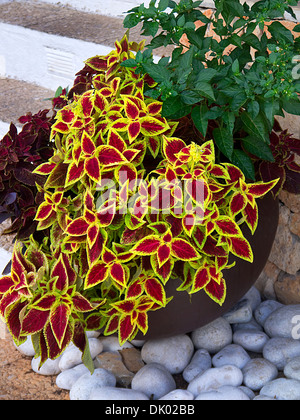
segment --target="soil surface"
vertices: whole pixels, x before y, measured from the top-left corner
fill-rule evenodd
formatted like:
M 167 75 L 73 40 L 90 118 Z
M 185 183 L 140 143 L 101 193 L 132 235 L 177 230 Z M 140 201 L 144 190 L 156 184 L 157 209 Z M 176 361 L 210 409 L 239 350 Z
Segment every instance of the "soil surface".
M 55 381 L 57 376 L 43 376 L 35 373 L 31 368 L 31 362 L 32 358 L 24 356 L 16 349 L 12 340 L 8 333 L 5 333 L 6 339 L 0 339 L 0 400 L 69 400 L 69 392 L 61 389 L 57 387 Z M 0 329 L 3 330 L 3 325 L 1 325 Z

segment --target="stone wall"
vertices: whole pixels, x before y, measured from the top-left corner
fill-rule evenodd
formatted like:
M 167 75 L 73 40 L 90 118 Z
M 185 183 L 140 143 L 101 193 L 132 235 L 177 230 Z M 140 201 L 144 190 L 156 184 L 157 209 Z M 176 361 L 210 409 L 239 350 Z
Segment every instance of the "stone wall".
M 280 212 L 278 229 L 269 259 L 261 275 L 257 281 L 256 286 L 261 292 L 264 297 L 270 299 L 278 299 L 281 303 L 290 304 L 300 303 L 300 195 L 295 195 L 282 191 L 279 196 L 280 202 Z

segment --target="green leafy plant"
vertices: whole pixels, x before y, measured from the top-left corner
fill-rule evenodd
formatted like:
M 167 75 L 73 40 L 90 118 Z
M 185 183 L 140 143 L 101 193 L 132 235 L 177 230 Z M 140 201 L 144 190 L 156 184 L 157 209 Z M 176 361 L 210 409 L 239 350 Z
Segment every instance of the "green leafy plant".
M 240 226 L 245 222 L 254 234 L 258 218 L 256 200 L 272 189 L 278 181 L 247 183 L 243 172 L 231 163 L 217 163 L 213 141 L 209 140 L 200 145 L 193 142 L 187 144 L 173 134 L 179 124 L 162 116 L 162 102 L 144 95 L 155 83 L 148 75 L 136 74 L 133 69 L 121 65 L 125 59 L 135 59 L 133 52 L 141 48 L 135 43 L 129 43 L 126 34 L 109 55 L 94 57 L 86 61 L 85 71 L 79 75 L 67 104 L 57 112 L 50 136 L 55 142 L 54 155 L 35 169 L 34 173 L 44 177 L 45 182 L 37 188 L 44 198 L 36 213 L 37 230 L 42 236 L 38 240 L 33 237 L 15 245 L 11 275 L 0 278 L 0 311 L 17 345 L 31 336 L 42 365 L 48 358 L 57 358 L 71 341 L 83 352 L 83 360 L 92 370 L 93 366 L 90 356 L 85 331 L 102 328 L 105 335 L 118 333 L 120 344 L 133 339 L 139 330 L 146 334 L 148 327 L 148 313 L 165 307 L 172 297 L 166 297 L 165 287 L 168 281 L 179 277 L 182 281 L 178 290 L 192 294 L 202 290 L 221 306 L 226 296 L 226 284 L 222 272 L 231 267 L 228 256 L 232 255 L 253 262 L 251 246 L 244 236 Z M 76 94 L 84 85 L 88 90 Z
M 151 0 L 148 8 L 143 4 L 130 10 L 124 21 L 125 28 L 131 28 L 142 22 L 143 34 L 153 38 L 144 51 L 137 54 L 135 58 L 126 61 L 121 65 L 135 68 L 137 74 L 148 74 L 158 83 L 145 93 L 149 96 L 163 101 L 162 116 L 176 120 L 186 117 L 185 126 L 188 131 L 188 136 L 198 142 L 213 139 L 216 146 L 219 161 L 227 160 L 241 168 L 247 178 L 254 180 L 256 175 L 252 157 L 271 162 L 275 161 L 270 146 L 270 136 L 276 115 L 283 116 L 286 111 L 300 116 L 299 81 L 292 76 L 295 65 L 294 58 L 300 51 L 300 40 L 278 20 L 287 13 L 296 18 L 291 6 L 297 5 L 297 0 L 258 1 L 250 8 L 246 1 L 243 5 L 237 0 L 215 0 L 216 11 L 210 19 L 199 8 L 203 1 L 181 0 L 177 3 L 171 0 L 161 0 L 156 7 L 156 0 Z M 173 47 L 171 57 L 163 57 L 156 63 L 153 58 L 153 51 L 159 47 Z M 300 25 L 295 25 L 294 32 L 300 32 Z M 258 35 L 257 29 L 264 30 L 262 36 Z

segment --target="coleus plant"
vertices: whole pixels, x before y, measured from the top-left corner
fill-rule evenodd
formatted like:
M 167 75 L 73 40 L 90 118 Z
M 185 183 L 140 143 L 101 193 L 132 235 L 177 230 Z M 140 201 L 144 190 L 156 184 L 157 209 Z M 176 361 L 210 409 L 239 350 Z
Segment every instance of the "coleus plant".
M 118 333 L 120 344 L 133 339 L 139 331 L 146 333 L 148 329 L 148 313 L 165 307 L 172 297 L 165 294 L 166 283 L 178 277 L 183 281 L 177 290 L 193 294 L 201 291 L 208 294 L 217 304 L 222 305 L 226 297 L 226 286 L 223 271 L 230 268 L 230 254 L 250 262 L 254 261 L 251 246 L 242 233 L 241 225 L 245 222 L 254 234 L 258 219 L 257 199 L 263 196 L 275 186 L 278 180 L 247 184 L 244 173 L 231 163 L 217 163 L 213 141 L 209 140 L 200 145 L 193 142 L 188 143 L 173 135 L 178 123 L 162 117 L 162 102 L 145 96 L 145 91 L 156 84 L 148 75 L 136 74 L 133 69 L 121 66 L 124 60 L 131 59 L 142 46 L 128 41 L 126 34 L 110 54 L 87 59 L 84 74 L 79 75 L 67 104 L 57 111 L 50 138 L 56 141 L 53 156 L 36 168 L 33 173 L 44 177 L 44 184 L 37 187 L 44 198 L 36 213 L 37 231 L 45 235 L 39 240 L 34 238 L 15 245 L 11 275 L 0 278 L 0 310 L 17 345 L 31 335 L 42 365 L 47 358 L 57 358 L 71 341 L 82 350 L 84 362 L 92 369 L 85 331 L 102 329 L 105 335 Z
M 43 110 L 33 115 L 30 113 L 19 118 L 19 122 L 23 125 L 22 130 L 18 133 L 17 127 L 12 123 L 8 132 L 3 138 L 0 143 L 0 213 L 1 221 L 11 217 L 12 224 L 4 233 L 15 233 L 19 239 L 27 238 L 36 231 L 36 222 L 33 222 L 37 208 L 43 198 L 37 191 L 36 187 L 36 183 L 41 184 L 45 181 L 40 175 L 32 173 L 34 169 L 43 162 L 47 161 L 53 155 L 53 147 L 50 140 L 51 123 L 52 117 L 48 115 L 49 110 Z
M 300 140 L 289 134 L 287 130 L 282 130 L 277 121 L 276 121 L 270 137 L 270 146 L 274 159 L 272 162 L 264 161 L 258 161 L 258 167 L 259 173 L 262 180 L 267 182 L 275 178 L 279 178 L 277 185 L 273 188 L 272 192 L 276 197 L 282 189 L 294 194 L 300 194 L 300 166 L 299 162 L 300 152 Z

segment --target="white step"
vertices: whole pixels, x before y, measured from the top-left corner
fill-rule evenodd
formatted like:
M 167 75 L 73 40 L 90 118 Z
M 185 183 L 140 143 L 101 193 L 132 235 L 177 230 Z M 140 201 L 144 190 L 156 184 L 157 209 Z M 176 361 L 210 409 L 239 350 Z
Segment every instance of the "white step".
M 96 13 L 103 15 L 118 17 L 122 17 L 124 13 L 143 2 L 148 5 L 150 0 L 143 1 L 137 0 L 63 0 L 59 1 L 55 0 L 38 0 L 42 3 L 45 3 L 57 5 L 57 4 L 65 6 L 71 7 L 77 10 L 86 11 Z M 30 1 L 34 3 L 34 0 Z
M 4 122 L 0 120 L 0 141 L 9 130 L 9 128 L 10 124 L 6 122 Z
M 84 67 L 84 60 L 95 55 L 104 55 L 113 50 L 115 39 L 121 39 L 125 32 L 121 19 L 94 14 L 66 8 L 61 5 L 70 2 L 60 2 L 59 6 L 31 1 L 13 2 L 0 3 L 0 77 L 8 77 L 36 84 L 55 91 L 58 86 L 66 87 L 73 85 L 75 74 Z M 138 30 L 132 29 L 132 38 L 138 41 L 142 39 Z M 106 0 L 107 7 L 113 7 L 114 1 Z M 93 2 L 82 2 L 86 5 Z M 100 3 L 95 0 L 95 5 Z
M 99 55 L 106 54 L 111 51 L 111 47 L 106 46 L 80 40 L 53 35 L 18 26 L 5 23 L 0 23 L 0 31 L 1 41 L 0 45 L 1 69 L 2 76 L 14 78 L 28 82 L 35 83 L 49 89 L 56 90 L 58 86 L 66 87 L 74 84 L 75 73 L 82 69 L 86 59 L 95 55 Z

